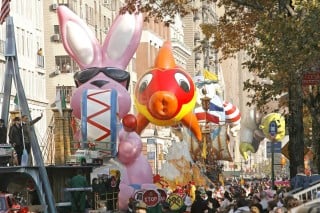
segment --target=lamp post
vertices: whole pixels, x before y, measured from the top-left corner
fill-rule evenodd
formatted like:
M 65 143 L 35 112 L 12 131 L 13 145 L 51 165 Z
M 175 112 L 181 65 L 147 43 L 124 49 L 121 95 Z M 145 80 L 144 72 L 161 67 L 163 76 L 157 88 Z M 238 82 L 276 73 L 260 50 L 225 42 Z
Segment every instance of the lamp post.
M 276 188 L 275 187 L 275 182 L 274 165 L 274 145 L 275 139 L 274 139 L 277 133 L 277 125 L 275 121 L 271 121 L 269 125 L 269 130 L 270 138 L 272 138 L 271 143 L 271 173 L 272 185 L 272 189 Z
M 155 163 L 154 164 L 154 171 L 157 175 L 158 173 L 158 144 L 157 142 L 158 132 L 156 128 L 154 128 L 154 132 L 153 137 L 147 139 L 147 144 L 149 145 L 153 144 L 151 145 L 155 146 L 155 148 L 154 152 L 152 150 L 152 153 L 154 153 L 154 158 L 153 156 L 152 159 L 153 157 Z M 150 158 L 152 156 L 151 154 Z
M 158 146 L 156 137 L 158 137 L 158 132 L 156 128 L 154 128 L 154 133 L 155 141 L 154 139 L 155 151 L 155 164 L 156 174 L 158 174 Z
M 150 145 L 155 146 L 155 152 L 153 152 L 153 150 L 149 150 L 152 152 L 149 152 L 155 154 L 153 155 L 149 155 L 151 156 L 147 158 L 152 159 L 153 157 L 154 161 L 154 171 L 157 175 L 158 173 L 158 155 L 157 140 L 156 138 L 152 137 L 153 138 L 148 138 L 147 140 L 147 144 Z

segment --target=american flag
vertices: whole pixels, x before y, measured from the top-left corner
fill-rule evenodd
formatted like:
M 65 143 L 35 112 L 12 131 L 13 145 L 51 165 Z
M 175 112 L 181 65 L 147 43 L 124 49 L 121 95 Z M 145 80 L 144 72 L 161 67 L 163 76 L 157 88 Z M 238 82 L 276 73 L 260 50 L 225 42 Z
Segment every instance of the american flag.
M 0 24 L 2 25 L 4 22 L 7 16 L 9 15 L 10 11 L 10 0 L 2 0 L 2 2 L 0 14 Z

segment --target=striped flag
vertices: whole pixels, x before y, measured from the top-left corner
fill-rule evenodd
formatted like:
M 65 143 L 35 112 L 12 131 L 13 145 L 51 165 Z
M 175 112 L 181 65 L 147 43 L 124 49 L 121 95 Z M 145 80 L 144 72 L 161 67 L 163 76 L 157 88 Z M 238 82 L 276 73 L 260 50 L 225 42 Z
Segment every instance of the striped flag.
M 2 25 L 5 21 L 6 17 L 9 16 L 10 10 L 10 0 L 2 0 L 2 2 L 0 14 L 0 24 Z

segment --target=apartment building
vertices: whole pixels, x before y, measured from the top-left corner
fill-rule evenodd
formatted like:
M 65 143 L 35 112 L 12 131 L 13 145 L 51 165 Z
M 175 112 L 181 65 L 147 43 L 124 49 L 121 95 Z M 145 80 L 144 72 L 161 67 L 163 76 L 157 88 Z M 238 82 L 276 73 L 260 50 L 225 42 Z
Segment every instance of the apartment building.
M 124 4 L 124 0 L 52 0 L 34 0 L 28 1 L 19 0 L 11 2 L 11 15 L 14 21 L 19 65 L 19 69 L 31 112 L 31 116 L 35 117 L 43 111 L 46 115 L 36 126 L 40 136 L 44 134 L 51 119 L 57 90 L 62 89 L 69 103 L 72 92 L 75 87 L 73 76 L 75 72 L 79 71 L 79 67 L 65 51 L 61 41 L 58 19 L 56 10 L 59 5 L 66 5 L 83 19 L 94 33 L 97 39 L 102 43 L 120 7 Z M 242 90 L 242 83 L 244 79 L 251 78 L 249 74 L 243 71 L 241 65 L 247 55 L 241 52 L 233 59 L 218 63 L 218 53 L 209 47 L 198 51 L 193 51 L 202 42 L 206 42 L 201 32 L 200 24 L 206 22 L 214 23 L 218 17 L 223 11 L 216 7 L 216 3 L 210 3 L 194 0 L 192 4 L 200 9 L 182 19 L 176 17 L 174 25 L 166 26 L 153 20 L 144 23 L 143 31 L 140 45 L 134 57 L 127 68 L 131 75 L 131 81 L 129 90 L 132 94 L 138 78 L 153 65 L 157 52 L 165 40 L 171 41 L 175 58 L 178 65 L 182 67 L 194 77 L 205 69 L 216 74 L 220 79 L 219 84 L 224 100 L 231 102 L 239 108 L 243 115 L 248 114 L 245 104 L 248 100 Z M 1 26 L 0 37 L 0 69 L 3 73 L 0 77 L 0 83 L 5 80 L 3 76 L 5 68 L 4 47 L 6 24 Z M 241 161 L 237 146 L 233 150 L 237 162 Z M 15 109 L 13 100 L 16 93 L 13 86 L 11 106 L 11 110 Z M 134 105 L 132 105 L 132 113 L 136 114 Z M 244 126 L 246 121 L 245 116 L 243 120 Z M 239 137 L 234 139 L 239 143 Z
M 42 112 L 45 114 L 48 101 L 46 95 L 46 76 L 45 58 L 41 51 L 44 49 L 44 32 L 43 7 L 43 1 L 39 0 L 24 1 L 19 0 L 10 2 L 10 15 L 13 19 L 17 56 L 17 60 L 20 74 L 26 97 L 28 101 L 31 117 L 39 116 Z M 0 84 L 3 85 L 4 81 L 9 80 L 4 78 L 6 60 L 4 56 L 6 35 L 6 22 L 1 26 L 0 37 L 0 68 L 1 72 L 0 77 Z M 16 108 L 14 101 L 16 94 L 16 87 L 13 80 L 12 85 L 10 108 L 11 112 L 19 113 L 19 109 Z M 46 131 L 46 120 L 44 117 L 35 126 L 36 132 L 40 137 Z M 2 106 L 4 90 L 2 85 L 1 89 L 1 97 L 0 101 Z

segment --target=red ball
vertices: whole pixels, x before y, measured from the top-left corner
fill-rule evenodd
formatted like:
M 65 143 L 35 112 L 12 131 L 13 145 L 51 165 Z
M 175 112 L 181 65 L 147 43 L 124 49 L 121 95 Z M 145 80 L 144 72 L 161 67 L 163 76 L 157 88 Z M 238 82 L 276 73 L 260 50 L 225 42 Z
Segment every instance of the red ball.
M 19 212 L 22 213 L 28 213 L 29 211 L 28 207 L 22 207 Z
M 135 131 L 135 130 L 137 126 L 137 121 L 135 116 L 131 114 L 128 114 L 123 117 L 122 122 L 124 129 L 125 130 L 128 132 L 132 132 Z

